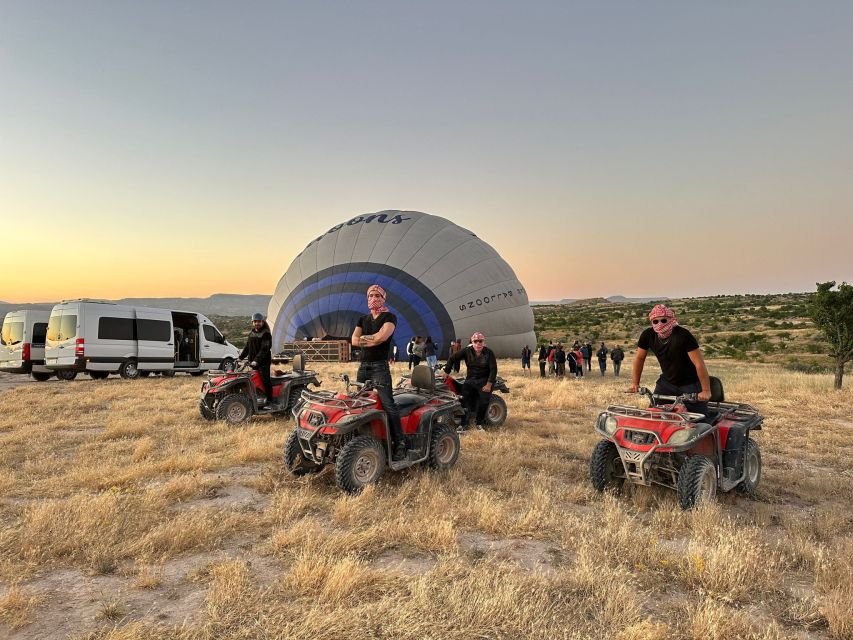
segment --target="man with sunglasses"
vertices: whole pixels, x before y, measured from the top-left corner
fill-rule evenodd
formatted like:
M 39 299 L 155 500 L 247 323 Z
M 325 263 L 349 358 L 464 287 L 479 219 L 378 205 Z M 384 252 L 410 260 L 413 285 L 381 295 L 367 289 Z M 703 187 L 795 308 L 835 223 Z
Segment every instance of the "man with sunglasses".
M 444 366 L 444 374 L 449 375 L 453 366 L 463 360 L 466 364 L 466 377 L 462 389 L 463 403 L 466 410 L 466 422 L 462 425 L 467 427 L 467 421 L 475 416 L 477 429 L 482 429 L 493 386 L 497 376 L 497 364 L 496 357 L 493 351 L 485 346 L 485 336 L 479 332 L 475 332 L 472 336 L 470 345 L 452 355 Z
M 707 414 L 707 402 L 711 396 L 709 375 L 698 343 L 693 335 L 686 329 L 678 325 L 674 312 L 663 304 L 654 305 L 649 315 L 651 326 L 643 331 L 638 341 L 638 348 L 634 362 L 632 384 L 628 391 L 637 392 L 648 351 L 653 351 L 660 365 L 661 372 L 654 389 L 655 394 L 675 396 L 691 393 L 698 393 L 698 403 L 684 403 L 689 411 Z

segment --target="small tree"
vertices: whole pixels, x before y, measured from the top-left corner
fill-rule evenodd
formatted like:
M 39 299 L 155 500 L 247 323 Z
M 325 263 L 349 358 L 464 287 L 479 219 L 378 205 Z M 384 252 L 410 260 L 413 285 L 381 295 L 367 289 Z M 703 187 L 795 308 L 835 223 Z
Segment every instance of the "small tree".
M 835 358 L 836 369 L 834 387 L 841 390 L 845 364 L 853 359 L 853 286 L 844 282 L 834 291 L 835 281 L 821 283 L 817 283 L 817 292 L 812 302 L 811 309 L 811 315 L 816 327 L 821 330 L 830 345 L 829 355 Z

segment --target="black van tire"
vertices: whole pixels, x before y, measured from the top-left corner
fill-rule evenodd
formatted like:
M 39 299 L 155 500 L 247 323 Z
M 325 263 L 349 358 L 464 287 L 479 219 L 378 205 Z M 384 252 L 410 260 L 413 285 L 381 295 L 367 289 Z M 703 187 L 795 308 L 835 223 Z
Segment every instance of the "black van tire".
M 105 371 L 88 371 L 90 377 L 95 380 L 103 380 L 109 377 L 109 372 Z
M 140 373 L 138 367 L 136 360 L 132 359 L 129 359 L 122 362 L 118 372 L 121 377 L 127 379 L 137 379 Z
M 61 370 L 56 372 L 57 378 L 66 381 L 70 381 L 75 379 L 77 375 L 77 371 L 71 370 Z
M 33 379 L 39 382 L 44 382 L 51 378 L 53 374 L 45 372 L 34 372 L 30 375 L 32 375 Z

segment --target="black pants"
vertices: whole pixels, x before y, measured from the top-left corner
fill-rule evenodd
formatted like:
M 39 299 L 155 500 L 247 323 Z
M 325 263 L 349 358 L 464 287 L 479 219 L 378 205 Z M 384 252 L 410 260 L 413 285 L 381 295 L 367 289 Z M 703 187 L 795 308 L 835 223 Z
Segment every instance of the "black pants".
M 613 361 L 614 373 L 615 376 L 619 376 L 620 374 L 621 365 L 621 361 Z
M 483 425 L 487 409 L 491 396 L 491 392 L 483 392 L 482 387 L 489 381 L 485 379 L 481 380 L 466 380 L 462 388 L 463 402 L 469 419 L 471 415 L 476 415 L 476 424 Z
M 543 360 L 540 360 L 539 363 L 540 373 L 540 377 L 546 377 L 546 373 L 545 372 L 547 361 Z
M 603 376 L 605 375 L 606 367 L 606 359 L 599 359 L 599 365 L 602 377 Z
M 699 381 L 686 385 L 679 386 L 674 385 L 667 381 L 661 375 L 656 383 L 654 394 L 676 396 L 693 393 L 699 393 L 701 390 L 701 385 Z M 688 411 L 707 415 L 708 409 L 707 402 L 685 402 L 685 406 Z
M 394 400 L 392 382 L 389 365 L 386 360 L 370 362 L 361 362 L 357 374 L 357 382 L 363 383 L 370 379 L 376 389 L 383 407 L 387 415 L 392 440 L 395 445 L 403 441 L 403 437 L 399 410 Z
M 268 404 L 273 402 L 270 368 L 270 363 L 263 364 L 259 363 L 256 368 L 260 375 L 267 401 Z

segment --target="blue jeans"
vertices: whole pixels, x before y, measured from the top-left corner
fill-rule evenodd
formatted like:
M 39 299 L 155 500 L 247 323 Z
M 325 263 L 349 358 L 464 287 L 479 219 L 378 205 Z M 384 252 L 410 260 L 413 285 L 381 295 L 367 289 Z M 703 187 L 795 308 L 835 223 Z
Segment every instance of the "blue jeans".
M 435 369 L 435 367 L 437 363 L 437 356 L 433 355 L 429 355 L 431 356 L 426 356 L 426 358 L 428 365 L 431 369 Z
M 403 437 L 399 410 L 394 400 L 392 380 L 388 363 L 384 361 L 361 362 L 357 374 L 357 382 L 363 383 L 370 379 L 376 389 L 383 407 L 387 415 L 391 435 L 394 445 L 403 441 Z

